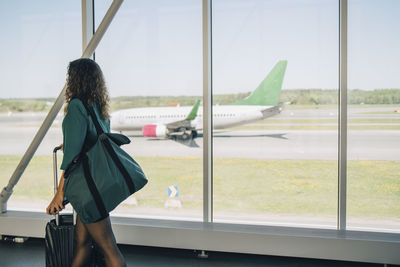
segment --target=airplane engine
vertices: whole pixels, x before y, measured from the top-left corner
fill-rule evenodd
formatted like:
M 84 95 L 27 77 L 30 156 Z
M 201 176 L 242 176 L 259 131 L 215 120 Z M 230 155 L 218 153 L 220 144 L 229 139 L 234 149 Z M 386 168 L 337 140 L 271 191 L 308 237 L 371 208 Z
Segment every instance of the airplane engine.
M 145 137 L 167 137 L 167 129 L 165 125 L 159 125 L 153 124 L 151 125 L 144 125 L 142 130 L 144 138 Z

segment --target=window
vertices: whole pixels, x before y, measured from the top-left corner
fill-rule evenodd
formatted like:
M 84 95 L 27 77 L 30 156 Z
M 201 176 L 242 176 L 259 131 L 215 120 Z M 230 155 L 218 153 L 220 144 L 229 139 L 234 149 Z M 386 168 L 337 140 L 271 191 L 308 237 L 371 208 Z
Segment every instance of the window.
M 0 153 L 1 169 L 0 182 L 2 187 L 6 185 L 19 162 L 32 140 L 65 83 L 68 62 L 81 56 L 81 6 L 79 2 L 57 2 L 41 0 L 42 1 L 1 1 L 0 8 L 0 33 L 7 38 L 2 39 L 1 43 L 0 80 L 0 132 L 1 138 Z M 13 194 L 8 202 L 8 209 L 23 209 L 44 211 L 51 200 L 53 195 L 52 151 L 54 147 L 62 143 L 61 123 L 63 116 L 63 111 L 61 110 L 15 188 Z
M 227 128 L 222 134 L 214 133 L 214 207 L 215 221 L 262 224 L 328 227 L 333 229 L 336 224 L 337 201 L 338 131 L 338 109 L 337 105 L 338 91 L 338 1 L 263 1 L 259 0 L 239 1 L 214 0 L 213 5 L 213 25 L 214 101 L 220 105 L 214 109 L 230 109 L 229 104 L 238 101 L 235 110 L 240 111 L 243 124 L 236 125 L 237 113 L 228 112 L 214 121 L 214 128 Z M 284 110 L 276 115 L 272 108 L 279 109 L 281 103 Z M 274 94 L 278 94 L 282 86 L 280 97 L 274 101 Z M 245 98 L 257 90 L 252 97 Z M 260 119 L 264 112 L 266 119 Z
M 382 1 L 372 0 L 366 1 L 350 0 L 348 11 L 348 98 L 348 204 L 348 228 L 378 231 L 385 231 L 400 232 L 400 171 L 399 167 L 400 151 L 400 50 L 400 23 L 398 16 L 400 9 L 400 2 L 386 0 Z
M 159 121 L 146 122 L 147 116 L 140 116 L 144 124 L 155 124 L 160 125 L 179 120 L 174 114 L 175 106 L 167 107 L 170 102 L 187 103 L 179 108 L 187 110 L 187 116 L 196 100 L 202 97 L 202 56 L 201 1 L 125 1 L 96 51 L 96 60 L 103 69 L 114 106 L 122 106 L 122 102 L 133 98 L 125 108 L 147 108 L 166 107 L 167 113 L 159 116 Z M 202 147 L 190 147 L 162 134 L 154 139 L 142 137 L 142 125 L 138 125 L 134 131 L 121 131 L 131 137 L 134 142 L 124 147 L 142 166 L 150 181 L 146 187 L 129 199 L 114 212 L 128 216 L 141 216 L 163 218 L 188 218 L 192 220 L 200 220 L 202 216 Z M 96 20 L 98 24 L 110 3 L 96 2 Z M 185 102 L 185 95 L 190 95 L 192 100 Z

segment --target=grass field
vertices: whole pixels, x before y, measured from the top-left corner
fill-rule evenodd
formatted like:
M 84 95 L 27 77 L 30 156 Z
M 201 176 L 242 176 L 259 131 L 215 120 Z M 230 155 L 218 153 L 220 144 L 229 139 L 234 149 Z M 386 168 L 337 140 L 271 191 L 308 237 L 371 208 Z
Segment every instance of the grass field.
M 297 160 L 260 160 L 250 159 L 216 158 L 214 162 L 214 205 L 216 211 L 250 214 L 262 213 L 283 215 L 336 216 L 337 194 L 337 161 Z M 388 161 L 348 161 L 348 215 L 364 218 L 400 219 L 400 162 Z M 137 161 L 142 165 L 149 179 L 148 185 L 136 195 L 140 207 L 157 208 L 163 208 L 167 195 L 167 187 L 171 185 L 177 185 L 184 210 L 202 210 L 202 159 L 185 157 L 136 157 Z M 35 156 L 16 187 L 12 198 L 34 201 L 51 200 L 53 192 L 52 160 L 50 156 Z M 21 156 L 0 156 L 0 185 L 5 187 Z

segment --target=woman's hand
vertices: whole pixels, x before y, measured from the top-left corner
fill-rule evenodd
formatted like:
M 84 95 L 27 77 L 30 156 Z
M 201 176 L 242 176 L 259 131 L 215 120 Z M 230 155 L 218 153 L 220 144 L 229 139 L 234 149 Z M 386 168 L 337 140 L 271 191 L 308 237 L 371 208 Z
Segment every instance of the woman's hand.
M 59 212 L 64 208 L 63 204 L 64 196 L 63 190 L 58 190 L 52 201 L 49 205 L 46 210 L 46 213 L 50 215 L 54 215 Z
M 63 203 L 64 197 L 64 177 L 65 171 L 63 171 L 61 175 L 59 184 L 57 192 L 52 201 L 49 205 L 46 210 L 46 213 L 49 214 L 54 215 L 64 209 Z

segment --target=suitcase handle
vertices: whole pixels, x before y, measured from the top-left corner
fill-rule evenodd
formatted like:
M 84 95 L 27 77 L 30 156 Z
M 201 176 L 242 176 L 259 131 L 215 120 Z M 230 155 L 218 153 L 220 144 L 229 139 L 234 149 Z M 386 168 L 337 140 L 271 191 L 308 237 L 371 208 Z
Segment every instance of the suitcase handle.
M 55 147 L 53 151 L 53 153 L 57 153 L 58 150 L 62 149 L 62 145 Z
M 55 147 L 53 151 L 53 166 L 54 184 L 54 194 L 56 194 L 58 189 L 58 179 L 57 168 L 58 170 L 57 161 L 57 151 L 61 149 L 62 148 L 61 144 L 60 146 Z
M 57 168 L 58 170 L 57 161 L 57 151 L 62 149 L 62 145 L 58 145 L 60 146 L 56 146 L 53 150 L 53 165 L 54 183 L 54 196 L 57 192 L 58 188 L 58 177 Z M 60 217 L 59 213 L 56 213 L 55 218 L 56 216 L 56 224 L 58 227 L 59 223 Z M 63 204 L 64 207 L 66 205 L 70 202 L 66 199 L 64 199 L 62 204 Z M 76 222 L 76 217 L 75 210 L 73 210 L 74 220 L 73 219 L 75 225 Z

